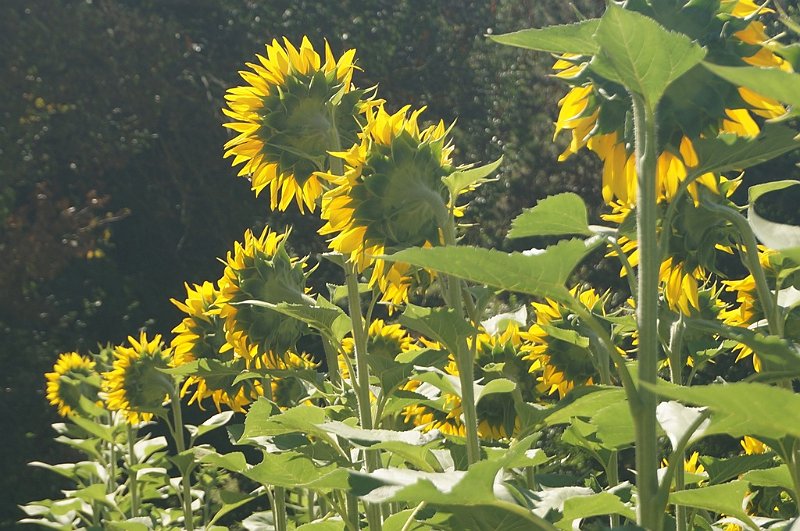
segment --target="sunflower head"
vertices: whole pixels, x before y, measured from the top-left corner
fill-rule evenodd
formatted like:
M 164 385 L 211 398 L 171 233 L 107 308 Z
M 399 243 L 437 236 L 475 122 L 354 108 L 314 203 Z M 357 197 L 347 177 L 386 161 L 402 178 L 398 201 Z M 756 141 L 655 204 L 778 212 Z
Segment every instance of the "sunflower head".
M 178 326 L 173 329 L 174 336 L 171 345 L 173 353 L 173 365 L 178 366 L 197 360 L 206 360 L 207 366 L 199 367 L 195 373 L 188 375 L 181 388 L 181 397 L 191 394 L 189 404 L 197 402 L 201 409 L 203 400 L 210 397 L 218 410 L 224 405 L 236 411 L 243 411 L 243 407 L 260 395 L 250 379 L 234 383 L 236 373 L 246 370 L 247 365 L 244 359 L 235 354 L 235 348 L 227 341 L 224 327 L 225 321 L 220 315 L 220 307 L 218 303 L 220 292 L 211 281 L 192 287 L 186 284 L 187 298 L 183 303 L 172 298 L 173 303 L 187 315 Z
M 233 121 L 224 125 L 239 134 L 225 144 L 225 157 L 234 156 L 233 165 L 244 163 L 238 175 L 250 177 L 252 189 L 258 194 L 269 186 L 271 207 L 285 210 L 294 199 L 302 212 L 307 206 L 312 212 L 326 184 L 319 173 L 327 168 L 328 152 L 347 148 L 357 142 L 358 115 L 363 105 L 363 92 L 352 87 L 355 50 L 348 50 L 337 61 L 326 42 L 324 62 L 305 36 L 298 50 L 287 38 L 282 45 L 276 40 L 266 46 L 266 56 L 256 55 L 258 63 L 247 63 L 250 70 L 239 72 L 247 85 L 229 89 L 226 95 L 228 108 L 222 111 Z
M 565 310 L 556 302 L 548 299 L 543 303 L 533 303 L 535 318 L 534 323 L 527 331 L 521 332 L 521 337 L 525 341 L 520 349 L 525 352 L 524 359 L 531 361 L 530 372 L 537 375 L 537 390 L 548 395 L 557 393 L 561 399 L 576 386 L 593 385 L 598 373 L 589 350 L 589 338 L 580 321 L 565 315 Z M 604 314 L 604 298 L 591 289 L 578 292 L 575 287 L 572 292 L 586 308 L 593 312 Z
M 701 137 L 714 137 L 721 133 L 750 137 L 760 133 L 760 121 L 782 116 L 786 110 L 780 103 L 746 88 L 733 85 L 698 65 L 669 86 L 659 105 L 658 190 L 659 201 L 669 201 L 687 174 L 687 169 L 698 164 L 692 142 Z M 571 85 L 571 89 L 559 103 L 560 110 L 556 123 L 556 136 L 563 130 L 571 133 L 570 144 L 559 159 L 564 159 L 585 147 L 597 154 L 603 162 L 603 198 L 608 203 L 618 200 L 624 203 L 634 203 L 636 198 L 636 176 L 631 104 L 630 96 L 622 86 L 601 76 L 590 66 L 592 56 L 565 53 L 555 63 L 556 75 Z M 750 0 L 729 0 L 721 2 L 672 2 L 657 9 L 646 2 L 627 2 L 624 6 L 652 18 L 670 30 L 685 34 L 706 49 L 706 61 L 724 65 L 743 66 L 747 64 L 790 70 L 792 66 L 781 57 L 781 46 L 766 36 L 760 16 L 772 11 L 758 7 Z M 688 187 L 696 202 L 698 185 L 714 189 L 712 176 L 704 176 Z
M 273 401 L 282 409 L 293 407 L 299 403 L 308 396 L 308 391 L 301 378 L 289 376 L 274 377 L 270 378 L 271 396 Z M 309 354 L 297 354 L 293 352 L 289 352 L 281 358 L 273 357 L 262 357 L 258 364 L 260 368 L 265 368 L 289 371 L 314 370 L 319 366 Z
M 400 324 L 387 324 L 381 319 L 376 319 L 369 325 L 367 342 L 368 362 L 372 370 L 381 371 L 393 364 L 397 355 L 415 348 L 415 341 Z M 342 347 L 339 353 L 339 367 L 342 379 L 350 379 L 348 364 L 343 360 L 346 355 L 351 361 L 350 366 L 354 363 L 353 357 L 354 349 L 354 341 L 352 337 L 347 337 L 342 340 Z
M 98 400 L 98 392 L 100 385 L 99 375 L 95 371 L 95 362 L 90 359 L 75 352 L 68 352 L 60 354 L 51 372 L 45 374 L 47 383 L 46 396 L 50 404 L 56 407 L 59 414 L 65 417 L 74 414 L 78 414 L 81 410 L 80 402 L 83 396 L 93 402 Z
M 348 151 L 338 154 L 345 162 L 345 175 L 337 181 L 338 186 L 326 194 L 322 203 L 322 218 L 328 222 L 320 230 L 320 234 L 335 234 L 330 243 L 332 249 L 349 257 L 361 271 L 375 263 L 371 283 L 378 283 L 385 295 L 391 285 L 401 291 L 394 297 L 401 301 L 407 294 L 412 274 L 407 264 L 388 265 L 373 256 L 410 247 L 441 244 L 441 231 L 448 214 L 449 193 L 441 178 L 453 172 L 450 156 L 452 149 L 447 140 L 447 129 L 443 122 L 421 130 L 418 121 L 422 109 L 409 113 L 409 106 L 393 114 L 387 113 L 382 106 L 369 110 L 361 142 Z
M 114 358 L 112 370 L 103 374 L 103 388 L 107 394 L 107 408 L 113 411 L 120 410 L 130 424 L 137 424 L 151 420 L 154 413 L 161 411 L 164 402 L 168 401 L 175 385 L 174 381 L 160 370 L 170 367 L 172 360 L 171 352 L 163 343 L 160 335 L 155 335 L 152 340 L 148 340 L 146 333 L 142 331 L 138 339 L 131 337 L 127 338 L 130 346 L 118 346 L 113 350 Z
M 290 256 L 285 249 L 286 234 L 277 234 L 266 228 L 258 238 L 249 229 L 245 234 L 243 243 L 236 242 L 233 253 L 228 253 L 223 277 L 220 281 L 221 294 L 217 302 L 220 316 L 225 319 L 226 341 L 235 347 L 237 355 L 249 360 L 255 351 L 258 355 L 272 353 L 279 356 L 293 348 L 295 344 L 306 328 L 302 322 L 271 309 L 246 303 L 253 300 L 276 304 L 284 302 L 297 304 L 305 302 L 306 282 L 305 262 Z

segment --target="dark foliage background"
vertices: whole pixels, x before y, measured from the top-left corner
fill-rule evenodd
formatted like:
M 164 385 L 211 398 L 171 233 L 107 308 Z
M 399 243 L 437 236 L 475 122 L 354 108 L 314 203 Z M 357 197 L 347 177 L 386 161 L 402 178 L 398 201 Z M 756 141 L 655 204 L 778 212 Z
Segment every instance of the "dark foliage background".
M 247 227 L 294 225 L 293 244 L 299 254 L 322 251 L 314 216 L 270 212 L 265 199 L 257 200 L 221 154 L 226 137 L 221 110 L 225 88 L 241 83 L 236 72 L 271 40 L 285 35 L 295 42 L 307 34 L 320 50 L 325 37 L 337 55 L 351 47 L 358 49 L 359 86 L 379 86 L 379 94 L 394 107 L 427 105 L 429 120 L 457 121 L 455 157 L 458 163 L 485 162 L 506 156 L 499 182 L 483 187 L 467 220 L 475 224 L 466 234 L 467 242 L 508 249 L 504 236 L 512 217 L 546 195 L 568 190 L 581 194 L 597 212 L 599 192 L 596 161 L 584 155 L 558 165 L 556 158 L 564 146 L 551 143 L 552 125 L 564 87 L 548 76 L 553 58 L 490 44 L 484 35 L 596 16 L 603 2 L 543 0 L 344 0 L 336 2 L 301 0 L 7 0 L 0 5 L 0 295 L 0 424 L 3 430 L 0 468 L 0 527 L 11 527 L 21 515 L 15 505 L 55 495 L 60 485 L 51 473 L 26 466 L 27 461 L 60 462 L 71 457 L 53 442 L 49 424 L 58 420 L 44 398 L 44 376 L 60 351 L 95 349 L 98 343 L 118 343 L 141 328 L 167 334 L 181 317 L 168 299 L 184 297 L 183 283 L 218 279 L 222 269 L 218 261 Z M 583 273 L 613 283 L 617 272 L 587 270 Z

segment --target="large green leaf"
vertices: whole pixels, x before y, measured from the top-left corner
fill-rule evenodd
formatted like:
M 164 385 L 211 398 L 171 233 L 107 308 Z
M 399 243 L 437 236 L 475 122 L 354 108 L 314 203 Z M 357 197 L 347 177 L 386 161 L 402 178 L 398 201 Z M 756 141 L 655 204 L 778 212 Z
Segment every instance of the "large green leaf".
M 800 106 L 800 74 L 785 72 L 775 68 L 764 68 L 751 66 L 739 67 L 724 66 L 703 62 L 703 66 L 718 76 L 737 86 L 743 86 L 755 91 L 764 96 L 795 106 Z
M 617 514 L 629 519 L 634 522 L 636 518 L 635 512 L 632 508 L 622 502 L 622 500 L 613 494 L 608 492 L 603 492 L 592 495 L 571 497 L 565 500 L 563 508 L 563 516 L 557 526 L 562 529 L 569 530 L 573 529 L 572 522 L 577 519 L 610 514 Z
M 742 507 L 742 503 L 748 492 L 748 483 L 744 481 L 733 481 L 724 484 L 679 491 L 671 493 L 669 497 L 669 503 L 689 507 L 721 513 L 738 518 L 750 525 L 755 529 L 760 529 L 750 518 Z
M 370 502 L 380 503 L 397 501 L 412 504 L 425 503 L 439 507 L 446 512 L 457 514 L 470 521 L 476 518 L 484 518 L 487 512 L 493 513 L 493 521 L 525 522 L 528 526 L 520 529 L 553 529 L 552 525 L 537 517 L 529 510 L 514 503 L 509 491 L 502 483 L 498 471 L 519 459 L 530 447 L 534 437 L 528 437 L 511 446 L 504 457 L 494 460 L 481 461 L 472 465 L 466 472 L 456 471 L 433 473 L 402 469 L 380 469 L 370 474 L 351 472 L 351 486 L 354 492 Z M 466 526 L 471 529 L 499 529 L 496 527 L 484 527 L 473 523 Z
M 789 390 L 758 383 L 736 382 L 738 383 L 685 387 L 662 383 L 656 386 L 645 383 L 641 384 L 654 390 L 658 395 L 688 403 L 705 406 L 712 410 L 712 424 L 704 434 L 725 433 L 738 438 L 747 435 L 778 439 L 789 435 L 800 438 L 800 396 Z
M 780 466 L 764 470 L 752 470 L 745 473 L 741 479 L 755 486 L 772 487 L 778 487 L 783 488 L 789 491 L 793 491 L 794 487 L 790 472 L 786 464 Z
M 718 173 L 744 169 L 765 162 L 799 147 L 800 143 L 796 138 L 797 133 L 791 129 L 780 125 L 769 124 L 764 126 L 758 136 L 751 138 L 725 133 L 713 138 L 703 138 L 694 140 L 693 145 L 696 151 L 699 163 L 696 167 L 690 168 L 690 177 L 701 175 L 708 172 Z
M 348 472 L 334 463 L 326 465 L 319 465 L 312 459 L 298 452 L 285 452 L 278 454 L 265 453 L 262 462 L 241 472 L 247 477 L 261 484 L 279 486 L 290 488 L 311 488 L 324 490 L 333 489 L 346 489 L 348 485 Z
M 345 529 L 345 522 L 339 518 L 328 518 L 330 519 L 320 520 L 304 524 L 296 528 L 296 531 L 341 531 Z
M 774 460 L 774 456 L 770 453 L 766 454 L 760 454 L 736 456 L 729 458 L 716 458 L 708 456 L 701 456 L 700 461 L 708 474 L 710 485 L 721 484 L 748 472 L 773 466 Z
M 591 418 L 595 413 L 604 408 L 626 400 L 624 389 L 616 387 L 608 387 L 592 386 L 584 388 L 577 389 L 556 404 L 546 418 L 546 424 L 552 425 L 569 423 L 573 417 Z M 585 395 L 577 395 L 582 391 L 586 391 Z
M 529 49 L 554 53 L 574 53 L 586 55 L 593 55 L 600 49 L 593 37 L 599 23 L 599 19 L 590 19 L 578 23 L 563 25 L 556 25 L 538 29 L 527 29 L 515 32 L 489 37 L 493 41 L 501 44 Z
M 706 51 L 683 34 L 668 31 L 652 19 L 636 12 L 624 9 L 613 3 L 609 3 L 596 32 L 595 39 L 600 46 L 600 51 L 592 63 L 593 70 L 612 81 L 619 82 L 642 97 L 653 111 L 670 83 L 702 61 Z
M 454 353 L 459 351 L 466 347 L 466 338 L 477 334 L 476 329 L 465 320 L 457 315 L 453 309 L 445 308 L 430 308 L 418 306 L 409 303 L 399 320 L 402 325 L 442 344 Z
M 507 238 L 520 238 L 532 236 L 569 235 L 592 235 L 588 222 L 588 217 L 585 202 L 576 194 L 567 192 L 545 198 L 532 208 L 525 211 L 513 220 L 511 229 L 508 234 Z
M 499 251 L 465 246 L 437 247 L 428 249 L 418 248 L 407 249 L 385 258 L 390 261 L 403 262 L 437 271 L 483 284 L 507 290 L 563 300 L 569 298 L 569 292 L 564 284 L 580 261 L 600 243 L 599 239 L 592 238 L 586 241 L 577 239 L 565 240 L 545 249 L 527 253 L 504 253 Z

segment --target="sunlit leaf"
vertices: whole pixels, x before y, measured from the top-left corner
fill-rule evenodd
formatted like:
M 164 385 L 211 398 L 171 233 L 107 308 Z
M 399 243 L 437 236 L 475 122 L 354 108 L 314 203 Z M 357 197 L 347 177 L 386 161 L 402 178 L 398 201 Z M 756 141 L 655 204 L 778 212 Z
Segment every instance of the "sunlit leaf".
M 507 238 L 521 238 L 533 236 L 592 235 L 588 222 L 588 216 L 585 202 L 576 194 L 567 192 L 548 197 L 538 202 L 536 206 L 526 210 L 513 220 L 511 229 L 508 234 Z
M 587 55 L 593 55 L 600 49 L 594 38 L 600 19 L 589 19 L 578 23 L 562 25 L 555 25 L 538 29 L 527 29 L 511 33 L 488 37 L 492 40 L 501 44 L 534 50 L 555 53 L 573 53 Z

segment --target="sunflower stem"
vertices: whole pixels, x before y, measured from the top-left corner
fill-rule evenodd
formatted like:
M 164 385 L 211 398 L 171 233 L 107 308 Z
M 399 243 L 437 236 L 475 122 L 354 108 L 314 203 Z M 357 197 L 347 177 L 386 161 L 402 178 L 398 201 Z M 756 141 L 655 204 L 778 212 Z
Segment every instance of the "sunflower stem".
M 683 348 L 683 335 L 685 330 L 684 317 L 681 313 L 679 319 L 671 326 L 669 348 L 670 378 L 673 384 L 683 386 L 683 363 L 681 355 Z M 687 507 L 682 505 L 677 505 L 675 510 L 676 526 L 676 531 L 687 531 Z M 685 487 L 685 473 L 683 465 L 675 468 L 675 490 L 683 490 Z M 677 456 L 682 464 L 685 459 L 685 452 L 681 451 Z
M 357 266 L 348 260 L 345 264 L 345 271 L 348 299 L 349 312 L 351 320 L 356 362 L 357 398 L 361 428 L 369 430 L 373 429 L 373 420 L 370 399 L 369 375 L 367 343 L 367 331 L 363 320 L 358 283 Z M 382 525 L 380 505 L 366 504 L 368 525 L 370 530 L 380 531 Z M 368 473 L 380 468 L 380 456 L 378 452 L 373 450 L 365 450 L 365 465 Z
M 656 117 L 654 110 L 649 107 L 640 95 L 631 92 L 633 103 L 636 157 L 638 178 L 637 209 L 637 237 L 640 255 L 638 283 L 638 297 L 636 313 L 639 342 L 637 361 L 639 382 L 655 385 L 657 378 L 658 350 L 658 310 L 660 255 L 658 246 L 656 181 L 657 145 Z M 664 520 L 663 510 L 659 511 L 657 495 L 659 484 L 657 475 L 658 463 L 657 428 L 656 415 L 657 397 L 653 391 L 642 385 L 638 385 L 638 414 L 633 415 L 635 428 L 637 483 L 638 493 L 637 524 L 651 531 L 662 531 Z
M 171 396 L 171 405 L 173 414 L 174 424 L 173 434 L 175 441 L 178 454 L 185 452 L 186 448 L 184 437 L 184 427 L 180 402 L 180 398 L 176 388 Z M 186 531 L 193 531 L 193 522 L 191 504 L 191 489 L 190 476 L 191 464 L 182 474 L 181 482 L 182 486 L 182 502 L 184 517 L 184 524 Z
M 128 467 L 128 474 L 129 488 L 131 499 L 131 518 L 137 517 L 139 513 L 138 486 L 134 467 L 137 463 L 137 460 L 134 449 L 135 440 L 137 435 L 137 430 L 131 425 L 127 423 L 127 435 L 128 457 L 129 464 Z
M 480 441 L 478 431 L 478 424 L 474 388 L 474 357 L 465 340 L 460 340 L 456 354 L 456 361 L 458 369 L 462 395 L 461 400 L 465 427 L 468 465 L 480 461 Z M 463 293 L 460 280 L 451 276 L 445 276 L 447 288 L 445 298 L 449 307 L 455 311 L 457 316 L 463 319 L 466 317 L 463 302 Z M 448 246 L 457 246 L 454 215 L 453 217 L 452 208 L 445 224 L 444 237 L 444 243 Z

